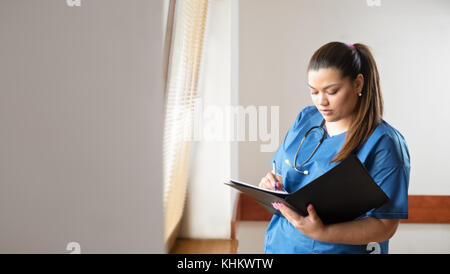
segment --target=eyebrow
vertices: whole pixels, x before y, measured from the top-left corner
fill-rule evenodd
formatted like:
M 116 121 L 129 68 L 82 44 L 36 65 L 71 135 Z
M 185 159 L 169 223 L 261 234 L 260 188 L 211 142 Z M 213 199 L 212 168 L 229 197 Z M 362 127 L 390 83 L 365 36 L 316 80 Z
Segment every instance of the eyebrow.
M 338 83 L 333 83 L 335 84 L 331 84 L 323 88 L 326 89 L 327 89 L 334 86 L 338 85 Z M 313 89 L 317 90 L 317 89 L 313 87 L 309 84 L 308 85 L 309 87 Z

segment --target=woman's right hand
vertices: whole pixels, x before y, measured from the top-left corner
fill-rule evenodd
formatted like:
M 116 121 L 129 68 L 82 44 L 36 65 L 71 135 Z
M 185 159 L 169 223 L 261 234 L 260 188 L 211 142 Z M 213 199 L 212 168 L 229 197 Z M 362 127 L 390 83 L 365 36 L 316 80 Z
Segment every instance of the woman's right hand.
M 271 171 L 267 173 L 265 177 L 262 178 L 259 184 L 259 187 L 262 188 L 270 190 L 283 190 L 284 188 L 282 176 L 279 174 L 274 175 Z M 276 180 L 275 178 L 276 176 Z

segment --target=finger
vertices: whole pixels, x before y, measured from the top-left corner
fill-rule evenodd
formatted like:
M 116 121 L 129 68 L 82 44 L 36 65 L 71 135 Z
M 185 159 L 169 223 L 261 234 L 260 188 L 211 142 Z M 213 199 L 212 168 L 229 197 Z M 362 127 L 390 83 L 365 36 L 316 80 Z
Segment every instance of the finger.
M 263 187 L 264 183 L 264 177 L 262 178 L 261 179 L 258 186 L 261 187 Z
M 285 206 L 279 203 L 274 203 L 274 207 L 279 210 L 282 215 L 289 221 L 287 222 L 293 223 L 293 221 L 290 216 L 286 212 Z
M 265 179 L 265 184 L 267 189 L 273 190 L 274 188 L 274 184 L 268 180 L 266 177 Z
M 279 210 L 278 206 L 276 202 L 273 202 L 272 205 L 274 209 L 275 207 L 275 209 Z
M 263 179 L 262 179 L 260 187 L 265 188 L 263 189 L 273 190 L 274 188 L 271 183 L 266 179 L 268 178 L 263 177 Z
M 281 203 L 280 203 L 278 207 L 281 213 L 285 216 L 288 221 L 294 225 L 301 224 L 303 217 L 298 214 L 294 211 L 288 207 Z
M 271 185 L 273 184 L 268 183 L 265 183 L 264 186 L 265 189 L 269 190 L 273 190 L 275 188 Z
M 298 214 L 293 210 L 287 206 L 283 204 L 280 205 L 280 206 L 284 211 L 287 215 L 293 219 L 299 219 L 304 218 Z
M 260 185 L 264 185 L 266 180 L 266 177 L 262 177 L 260 181 Z
M 309 206 L 307 208 L 308 213 L 310 218 L 315 221 L 319 219 L 319 217 L 312 204 L 309 204 Z
M 280 174 L 276 174 L 275 176 L 278 182 L 282 183 L 282 176 Z
M 278 174 L 276 174 L 277 183 L 275 183 L 275 184 L 277 188 L 277 189 L 281 190 L 279 189 L 284 189 L 283 180 L 282 181 L 282 176 Z
M 283 189 L 282 179 L 281 175 L 277 174 L 273 174 L 269 172 L 267 175 L 267 176 L 273 186 L 274 191 L 275 190 L 279 190 Z
M 267 173 L 266 177 L 275 187 L 276 180 L 274 174 L 272 172 L 268 172 L 270 173 Z
M 266 185 L 266 179 L 267 178 L 263 177 L 260 182 L 259 185 L 259 187 L 263 188 L 267 188 Z

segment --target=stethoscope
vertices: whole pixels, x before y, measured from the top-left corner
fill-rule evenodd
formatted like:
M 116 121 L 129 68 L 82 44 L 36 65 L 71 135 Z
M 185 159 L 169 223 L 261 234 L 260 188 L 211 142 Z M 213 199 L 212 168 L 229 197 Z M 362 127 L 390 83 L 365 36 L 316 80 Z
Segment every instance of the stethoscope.
M 292 165 L 287 158 L 285 161 L 286 163 L 287 164 L 292 167 L 296 171 L 303 174 L 308 175 L 309 173 L 307 169 L 303 171 L 298 168 L 302 168 L 312 157 L 324 139 L 326 134 L 325 130 L 322 126 L 326 123 L 324 118 L 320 126 L 314 126 L 309 129 L 305 134 L 301 141 L 294 158 L 294 164 Z M 322 136 L 319 142 L 311 154 L 301 165 L 297 166 L 296 164 L 298 156 L 298 154 L 303 143 L 306 138 L 310 132 L 316 128 L 320 129 L 322 132 Z

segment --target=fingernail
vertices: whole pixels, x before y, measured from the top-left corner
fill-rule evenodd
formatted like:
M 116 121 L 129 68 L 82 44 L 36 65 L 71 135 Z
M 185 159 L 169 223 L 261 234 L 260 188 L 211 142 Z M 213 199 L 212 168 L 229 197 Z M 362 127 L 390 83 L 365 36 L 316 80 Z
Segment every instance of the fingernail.
M 278 206 L 282 208 L 283 207 L 285 206 L 281 203 L 278 203 Z
M 277 208 L 276 203 L 272 203 L 272 205 L 276 210 Z
M 308 208 L 310 211 L 313 207 L 311 203 L 308 207 Z

